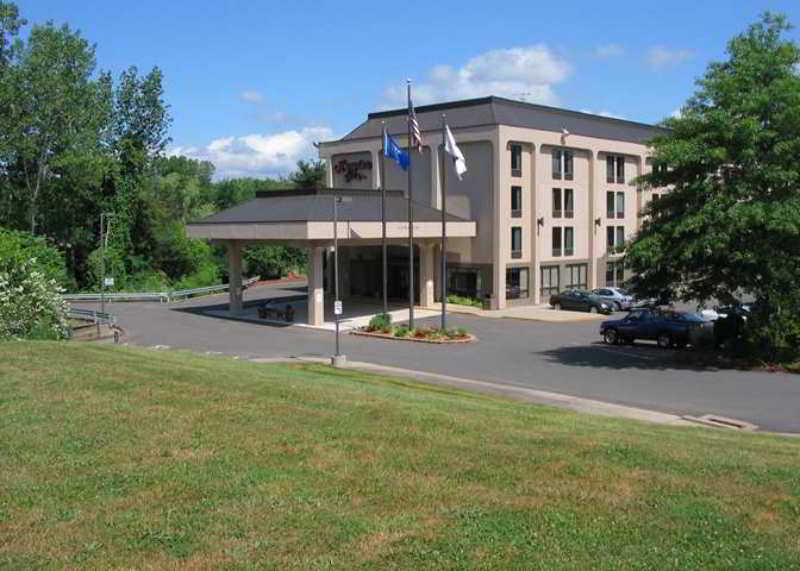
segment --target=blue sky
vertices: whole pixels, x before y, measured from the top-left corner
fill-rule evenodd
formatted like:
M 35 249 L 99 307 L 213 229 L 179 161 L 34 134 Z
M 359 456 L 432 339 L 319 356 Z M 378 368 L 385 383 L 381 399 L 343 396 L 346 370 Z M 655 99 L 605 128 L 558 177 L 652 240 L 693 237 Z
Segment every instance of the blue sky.
M 406 77 L 414 80 L 416 104 L 493 94 L 645 122 L 656 122 L 679 108 L 710 61 L 723 59 L 726 41 L 768 9 L 786 14 L 800 26 L 799 0 L 752 1 L 726 0 L 651 2 L 467 2 L 289 2 L 107 1 L 23 0 L 17 4 L 30 23 L 67 22 L 97 46 L 98 66 L 116 73 L 132 64 L 144 72 L 157 65 L 165 74 L 166 97 L 173 117 L 171 151 L 214 161 L 218 177 L 287 174 L 297 159 L 315 157 L 312 141 L 341 137 L 363 120 L 370 111 L 401 106 Z M 798 40 L 797 29 L 789 34 Z

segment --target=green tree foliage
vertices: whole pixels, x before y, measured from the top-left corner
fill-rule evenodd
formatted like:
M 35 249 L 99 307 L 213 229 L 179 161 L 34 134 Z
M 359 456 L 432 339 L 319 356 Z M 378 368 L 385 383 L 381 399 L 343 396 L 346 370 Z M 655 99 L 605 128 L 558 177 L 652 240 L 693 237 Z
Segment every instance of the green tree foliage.
M 59 339 L 69 335 L 66 320 L 67 306 L 60 294 L 66 277 L 62 255 L 43 239 L 24 232 L 16 232 L 0 228 L 0 340 L 19 338 L 36 338 Z
M 326 187 L 326 169 L 325 164 L 321 161 L 307 161 L 301 160 L 297 162 L 297 170 L 290 176 L 290 180 L 296 188 L 307 189 L 320 189 Z
M 785 17 L 767 14 L 727 44 L 728 61 L 711 64 L 692 98 L 684 106 L 681 117 L 665 121 L 670 131 L 653 140 L 655 163 L 666 167 L 641 178 L 647 187 L 672 187 L 672 191 L 648 207 L 642 230 L 630 246 L 625 261 L 636 274 L 634 289 L 643 294 L 683 300 L 705 300 L 713 298 L 729 303 L 754 295 L 760 308 L 748 323 L 747 332 L 750 348 L 768 359 L 796 358 L 800 344 L 800 290 L 796 284 L 800 271 L 800 160 L 800 48 L 784 36 L 789 27 Z

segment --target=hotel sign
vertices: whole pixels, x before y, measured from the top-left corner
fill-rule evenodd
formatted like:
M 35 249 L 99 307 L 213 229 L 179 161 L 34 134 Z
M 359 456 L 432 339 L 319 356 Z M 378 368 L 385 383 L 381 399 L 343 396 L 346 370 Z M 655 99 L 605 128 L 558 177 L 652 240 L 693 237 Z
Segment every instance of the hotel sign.
M 369 160 L 353 160 L 341 159 L 334 163 L 333 170 L 335 174 L 344 176 L 345 182 L 349 183 L 354 180 L 364 180 L 368 177 L 362 171 L 372 170 L 372 162 Z

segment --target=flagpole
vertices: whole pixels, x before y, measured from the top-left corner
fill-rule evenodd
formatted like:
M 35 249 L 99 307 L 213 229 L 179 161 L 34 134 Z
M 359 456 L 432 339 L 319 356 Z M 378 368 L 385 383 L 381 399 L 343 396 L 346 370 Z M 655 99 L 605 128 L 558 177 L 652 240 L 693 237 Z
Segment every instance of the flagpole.
M 379 173 L 381 185 L 381 209 L 382 231 L 382 290 L 384 314 L 388 314 L 388 279 L 386 229 L 386 208 L 385 210 L 386 194 L 385 167 L 384 162 L 385 153 L 386 131 L 385 122 L 382 121 L 382 148 L 379 166 Z
M 445 166 L 446 124 L 446 116 L 442 113 L 442 146 L 440 150 L 441 186 L 441 216 L 442 222 L 441 245 L 441 306 L 442 310 L 441 317 L 441 329 L 446 330 L 447 277 L 447 263 L 446 258 L 447 254 L 446 245 L 446 173 Z
M 412 194 L 412 146 L 411 101 L 411 80 L 407 79 L 408 116 L 407 120 L 408 126 L 408 155 L 407 184 L 408 188 L 407 201 L 408 223 L 409 269 L 409 328 L 414 328 L 414 260 L 413 237 L 413 217 Z

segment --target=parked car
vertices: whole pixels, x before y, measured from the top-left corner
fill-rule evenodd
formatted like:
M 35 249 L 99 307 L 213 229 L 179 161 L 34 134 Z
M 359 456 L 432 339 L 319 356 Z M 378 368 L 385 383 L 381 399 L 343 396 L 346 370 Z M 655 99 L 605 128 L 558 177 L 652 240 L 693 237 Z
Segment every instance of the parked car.
M 630 310 L 633 306 L 634 298 L 624 289 L 616 287 L 606 287 L 592 290 L 593 295 L 609 303 L 615 311 Z
M 583 290 L 566 290 L 552 296 L 549 301 L 550 305 L 557 310 L 561 309 L 583 311 L 608 314 L 612 313 L 612 305 L 609 303 Z
M 600 333 L 607 344 L 631 343 L 638 339 L 655 340 L 659 347 L 666 348 L 674 346 L 681 348 L 688 344 L 692 330 L 703 326 L 704 320 L 697 315 L 692 313 L 667 310 L 635 309 L 630 312 L 622 319 L 604 321 L 600 327 Z

